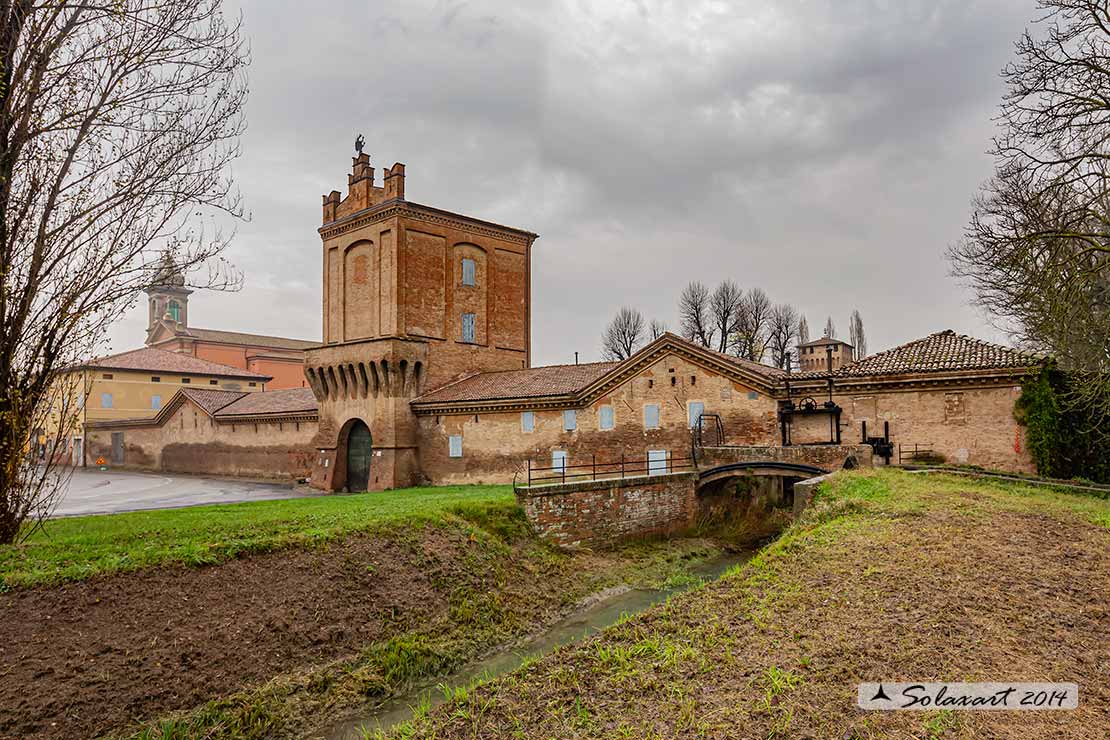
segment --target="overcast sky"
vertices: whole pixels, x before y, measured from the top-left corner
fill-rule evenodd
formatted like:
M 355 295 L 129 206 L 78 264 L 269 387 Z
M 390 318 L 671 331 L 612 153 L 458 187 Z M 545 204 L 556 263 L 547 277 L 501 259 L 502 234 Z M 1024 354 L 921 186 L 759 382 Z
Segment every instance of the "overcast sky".
M 237 294 L 194 293 L 189 322 L 197 326 L 319 339 L 321 318 L 320 196 L 335 188 L 345 193 L 354 136 L 361 132 L 378 173 L 395 161 L 405 162 L 407 199 L 540 233 L 533 256 L 533 365 L 598 358 L 600 331 L 623 303 L 676 328 L 675 297 L 694 278 L 711 285 L 726 277 L 798 307 L 817 336 L 830 314 L 845 339 L 851 309 L 861 310 L 872 352 L 946 328 L 1000 341 L 948 274 L 944 253 L 967 223 L 970 198 L 992 169 L 987 150 L 1002 87 L 998 71 L 1012 57 L 1013 41 L 1035 15 L 1034 0 L 813 0 L 482 2 L 241 0 L 245 29 L 253 51 L 247 131 L 235 173 L 252 220 L 240 225 L 229 256 L 245 274 L 245 288 Z M 138 307 L 122 319 L 111 341 L 115 351 L 142 345 L 146 313 Z

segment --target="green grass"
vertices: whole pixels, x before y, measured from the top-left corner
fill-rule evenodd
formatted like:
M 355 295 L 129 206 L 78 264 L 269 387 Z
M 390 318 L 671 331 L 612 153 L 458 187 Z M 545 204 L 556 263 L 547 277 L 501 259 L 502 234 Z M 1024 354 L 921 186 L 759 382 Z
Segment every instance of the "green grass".
M 59 519 L 47 522 L 44 528 L 19 545 L 0 547 L 0 590 L 64 581 L 80 580 L 98 575 L 130 571 L 153 566 L 182 564 L 192 566 L 219 563 L 241 555 L 291 547 L 310 547 L 356 532 L 438 523 L 458 517 L 510 539 L 523 534 L 527 528 L 509 486 L 453 486 L 269 501 Z

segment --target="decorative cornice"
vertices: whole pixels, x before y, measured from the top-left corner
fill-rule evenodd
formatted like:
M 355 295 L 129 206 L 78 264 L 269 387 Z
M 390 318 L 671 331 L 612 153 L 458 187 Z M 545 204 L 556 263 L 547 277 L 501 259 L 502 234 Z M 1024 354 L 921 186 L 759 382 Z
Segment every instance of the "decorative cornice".
M 403 217 L 422 222 L 464 230 L 492 238 L 519 244 L 527 247 L 537 238 L 537 234 L 505 226 L 397 199 L 392 199 L 323 226 L 318 230 L 323 240 L 326 241 L 374 223 L 396 217 Z

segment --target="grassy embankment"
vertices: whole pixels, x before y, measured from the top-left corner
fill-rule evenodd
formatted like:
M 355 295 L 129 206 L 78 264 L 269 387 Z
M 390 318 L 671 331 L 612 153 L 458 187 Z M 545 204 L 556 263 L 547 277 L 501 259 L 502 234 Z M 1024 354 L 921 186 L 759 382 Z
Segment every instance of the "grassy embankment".
M 510 486 L 457 486 L 432 488 L 415 488 L 388 492 L 253 502 L 56 519 L 45 523 L 44 528 L 19 545 L 0 548 L 0 589 L 55 583 L 169 565 L 201 566 L 225 562 L 232 558 L 287 548 L 319 545 L 353 533 L 380 531 L 403 524 L 409 526 L 442 522 L 445 515 L 464 516 L 478 521 L 515 504 Z
M 322 730 L 340 716 L 359 713 L 413 682 L 446 673 L 491 649 L 521 639 L 560 616 L 589 594 L 617 585 L 655 586 L 691 579 L 690 566 L 721 551 L 720 545 L 702 539 L 633 543 L 612 552 L 570 554 L 553 549 L 533 536 L 508 486 L 467 486 L 214 506 L 56 520 L 20 546 L 0 548 L 0 567 L 8 608 L 36 613 L 38 626 L 10 624 L 12 641 L 35 640 L 37 662 L 57 666 L 46 672 L 27 664 L 20 691 L 0 692 L 0 728 L 26 737 L 107 735 L 148 738 L 278 738 Z M 302 604 L 284 597 L 289 588 L 310 588 L 320 585 L 306 624 Z M 285 655 L 289 658 L 234 668 L 238 650 L 245 657 Z M 245 635 L 242 641 L 217 641 L 231 624 Z M 75 648 L 84 656 L 74 663 L 65 658 Z M 185 621 L 175 617 L 182 608 L 194 616 Z M 78 627 L 80 641 L 73 643 L 71 625 Z
M 718 581 L 628 620 L 585 643 L 563 649 L 498 680 L 457 692 L 451 701 L 395 729 L 393 738 L 675 738 L 875 738 L 1030 737 L 1089 738 L 1110 736 L 1110 648 L 1105 638 L 1110 616 L 1110 501 L 1012 483 L 875 471 L 840 475 L 822 488 L 812 509 L 753 561 Z M 1080 685 L 1080 709 L 1066 712 L 861 712 L 855 707 L 856 683 L 876 680 L 1073 681 Z

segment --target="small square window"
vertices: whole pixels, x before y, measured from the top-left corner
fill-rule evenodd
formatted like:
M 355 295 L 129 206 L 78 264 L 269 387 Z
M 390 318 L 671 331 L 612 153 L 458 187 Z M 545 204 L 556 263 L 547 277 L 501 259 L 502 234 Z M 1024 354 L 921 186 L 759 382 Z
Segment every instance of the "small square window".
M 535 427 L 535 413 L 532 411 L 521 412 L 521 428 L 523 432 L 533 432 Z
M 751 400 L 758 400 L 759 396 L 759 393 L 755 391 L 749 391 L 747 395 L 748 399 Z
M 604 430 L 610 430 L 614 428 L 615 424 L 615 416 L 613 407 L 606 405 L 599 408 L 599 429 Z
M 644 425 L 646 429 L 658 429 L 660 426 L 660 421 L 659 406 L 656 404 L 648 404 L 644 406 Z
M 182 384 L 189 384 L 191 383 L 191 379 L 189 378 L 182 378 L 181 381 Z
M 563 411 L 563 427 L 565 431 L 574 431 L 576 428 L 576 410 L 570 409 Z
M 110 380 L 114 377 L 112 373 L 104 373 L 102 377 L 106 380 Z
M 462 435 L 449 435 L 449 456 L 453 458 L 462 458 Z
M 256 382 L 249 382 L 249 387 L 256 387 Z
M 209 381 L 210 385 L 218 385 L 218 380 L 212 379 Z
M 162 379 L 158 376 L 152 376 L 151 378 L 151 382 L 155 383 L 159 383 Z
M 464 286 L 476 286 L 476 264 L 474 260 L 469 258 L 463 258 L 461 263 L 462 269 L 462 279 L 461 281 Z

